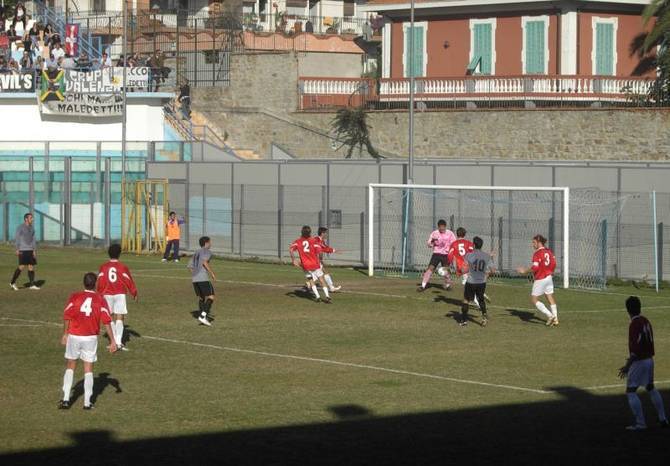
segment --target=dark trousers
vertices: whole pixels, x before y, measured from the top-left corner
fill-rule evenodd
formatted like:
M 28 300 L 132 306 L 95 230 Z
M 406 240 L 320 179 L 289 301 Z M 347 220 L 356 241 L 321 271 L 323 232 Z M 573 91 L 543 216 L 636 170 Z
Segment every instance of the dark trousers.
M 177 240 L 170 240 L 167 242 L 166 249 L 164 255 L 164 259 L 168 259 L 169 257 L 171 248 L 174 247 L 173 258 L 175 260 L 179 258 L 179 239 L 175 239 Z

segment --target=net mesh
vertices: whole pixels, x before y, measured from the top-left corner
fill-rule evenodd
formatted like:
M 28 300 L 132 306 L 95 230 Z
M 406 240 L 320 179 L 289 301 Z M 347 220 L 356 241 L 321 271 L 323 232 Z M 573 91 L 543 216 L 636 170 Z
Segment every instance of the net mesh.
M 528 276 L 521 276 L 515 271 L 519 267 L 528 265 L 532 256 L 531 239 L 538 233 L 548 238 L 548 247 L 554 251 L 557 261 L 555 284 L 562 283 L 564 256 L 563 237 L 564 191 L 516 190 L 463 190 L 435 188 L 374 187 L 374 210 L 373 253 L 375 273 L 411 277 L 425 270 L 432 254 L 432 248 L 426 244 L 439 219 L 444 219 L 453 232 L 460 226 L 467 230 L 466 238 L 482 237 L 485 250 L 493 253 L 496 271 L 491 278 L 495 280 L 529 280 Z M 587 190 L 572 190 L 570 197 L 570 224 L 569 277 L 571 286 L 597 289 L 605 287 L 607 279 L 608 228 L 616 222 L 624 200 L 609 193 Z

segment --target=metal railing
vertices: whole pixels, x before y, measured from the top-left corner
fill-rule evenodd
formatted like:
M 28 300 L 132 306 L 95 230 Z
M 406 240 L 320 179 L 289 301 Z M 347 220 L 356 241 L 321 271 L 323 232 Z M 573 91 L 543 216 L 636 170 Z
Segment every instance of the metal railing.
M 465 76 L 442 78 L 416 78 L 414 89 L 418 108 L 422 110 L 456 108 L 493 108 L 547 106 L 612 106 L 637 107 L 658 105 L 649 95 L 655 83 L 654 79 L 633 77 L 589 76 Z M 300 110 L 320 109 L 363 105 L 372 109 L 383 109 L 406 108 L 409 100 L 410 79 L 381 79 L 377 81 L 365 78 L 353 79 L 302 77 L 299 82 Z
M 285 34 L 297 34 L 304 33 L 342 35 L 361 35 L 366 31 L 366 27 L 369 23 L 365 18 L 353 17 L 336 17 L 305 15 L 292 15 L 279 13 L 264 14 L 247 13 L 243 17 L 242 22 L 246 30 L 256 32 L 279 32 Z M 372 33 L 371 27 L 368 32 Z

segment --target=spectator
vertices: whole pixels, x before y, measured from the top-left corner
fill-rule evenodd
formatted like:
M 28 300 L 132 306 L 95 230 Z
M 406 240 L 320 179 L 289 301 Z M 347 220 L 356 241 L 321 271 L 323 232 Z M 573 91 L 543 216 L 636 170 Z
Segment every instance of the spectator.
M 11 74 L 18 74 L 20 71 L 19 65 L 17 61 L 12 58 L 9 61 L 8 67 Z
M 78 70 L 83 72 L 87 72 L 91 71 L 92 63 L 88 56 L 89 55 L 85 52 L 81 52 L 79 57 L 76 61 L 76 66 Z
M 62 48 L 60 42 L 56 42 L 53 47 L 52 52 L 51 52 L 56 60 L 57 60 L 65 56 L 65 52 Z
M 8 37 L 10 42 L 15 42 L 21 39 L 21 38 L 17 33 L 16 29 L 14 25 L 12 25 L 7 29 L 7 33 L 6 33 Z
M 100 67 L 101 69 L 108 68 L 112 67 L 112 62 L 107 53 L 108 52 L 102 52 L 102 57 L 100 61 Z
M 42 56 L 38 56 L 35 60 L 33 65 L 33 69 L 34 69 L 36 76 L 37 74 L 38 76 L 45 67 L 45 62 Z
M 47 69 L 53 69 L 58 68 L 58 63 L 53 54 L 54 53 L 50 53 L 49 57 L 45 62 L 44 67 Z
M 33 61 L 29 51 L 24 49 L 23 56 L 20 61 L 20 67 L 22 71 L 28 71 L 32 70 L 33 66 Z
M 12 22 L 12 26 L 21 31 L 22 35 L 27 28 L 28 18 L 23 3 L 18 2 L 16 5 Z M 18 28 L 16 28 L 17 24 L 20 25 Z
M 62 57 L 62 61 L 59 61 L 60 66 L 58 67 L 65 69 L 74 69 L 77 67 L 76 63 L 74 59 L 68 55 L 64 55 L 66 56 Z
M 190 106 L 191 102 L 190 97 L 190 87 L 187 79 L 183 78 L 180 85 L 180 93 L 177 99 L 180 104 L 181 112 L 185 120 L 186 119 L 190 119 L 191 113 Z
M 9 70 L 7 61 L 4 55 L 0 55 L 0 73 L 4 74 L 9 73 Z

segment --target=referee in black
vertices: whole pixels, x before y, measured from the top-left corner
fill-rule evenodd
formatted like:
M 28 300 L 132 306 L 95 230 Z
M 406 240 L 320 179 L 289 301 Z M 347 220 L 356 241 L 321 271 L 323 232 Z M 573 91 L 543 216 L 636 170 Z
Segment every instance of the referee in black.
M 36 256 L 36 247 L 35 232 L 33 226 L 34 219 L 32 213 L 26 213 L 24 216 L 24 222 L 17 229 L 15 235 L 16 252 L 18 257 L 18 267 L 14 272 L 10 285 L 13 290 L 18 291 L 19 289 L 16 284 L 16 282 L 24 268 L 28 266 L 29 288 L 33 290 L 37 290 L 41 289 L 35 283 L 35 267 L 37 263 Z

